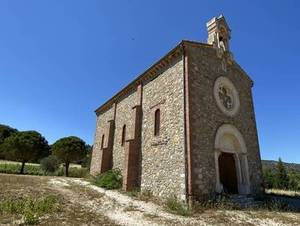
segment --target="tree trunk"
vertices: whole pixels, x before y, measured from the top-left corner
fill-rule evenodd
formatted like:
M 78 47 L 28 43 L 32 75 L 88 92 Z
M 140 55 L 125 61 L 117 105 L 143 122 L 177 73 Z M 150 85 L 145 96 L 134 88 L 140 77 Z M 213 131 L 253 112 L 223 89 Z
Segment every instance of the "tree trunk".
M 21 171 L 20 169 L 20 174 L 24 174 L 24 172 L 25 162 L 22 162 Z
M 69 169 L 69 162 L 66 162 L 65 165 L 65 176 L 68 177 L 69 175 L 69 171 L 68 173 Z

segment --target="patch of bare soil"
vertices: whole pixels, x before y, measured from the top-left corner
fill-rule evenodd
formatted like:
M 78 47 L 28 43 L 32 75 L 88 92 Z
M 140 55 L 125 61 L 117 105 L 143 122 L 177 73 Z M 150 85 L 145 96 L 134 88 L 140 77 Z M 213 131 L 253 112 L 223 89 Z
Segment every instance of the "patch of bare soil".
M 189 217 L 184 217 L 171 214 L 165 211 L 164 208 L 153 203 L 136 200 L 128 196 L 117 191 L 110 191 L 97 187 L 82 179 L 67 178 L 59 177 L 39 177 L 29 176 L 7 175 L 0 174 L 0 182 L 1 186 L 0 195 L 0 200 L 6 197 L 18 195 L 25 196 L 35 195 L 40 196 L 52 194 L 57 195 L 62 198 L 61 210 L 53 214 L 43 217 L 40 221 L 39 225 L 126 225 L 134 226 L 149 225 L 216 225 L 300 225 L 300 214 L 291 212 L 287 213 L 264 211 L 244 210 L 245 211 L 211 210 L 206 210 L 202 213 Z M 0 216 L 0 225 L 10 225 L 17 220 L 10 216 Z

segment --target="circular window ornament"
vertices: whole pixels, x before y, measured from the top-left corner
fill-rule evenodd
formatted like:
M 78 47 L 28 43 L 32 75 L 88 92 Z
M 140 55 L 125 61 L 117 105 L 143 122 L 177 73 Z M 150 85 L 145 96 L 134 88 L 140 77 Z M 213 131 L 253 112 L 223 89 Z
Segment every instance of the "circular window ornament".
M 227 78 L 225 77 L 220 77 L 215 81 L 214 90 L 214 96 L 218 106 L 222 112 L 229 116 L 234 116 L 237 112 L 239 109 L 240 102 L 239 101 L 238 93 L 232 82 Z

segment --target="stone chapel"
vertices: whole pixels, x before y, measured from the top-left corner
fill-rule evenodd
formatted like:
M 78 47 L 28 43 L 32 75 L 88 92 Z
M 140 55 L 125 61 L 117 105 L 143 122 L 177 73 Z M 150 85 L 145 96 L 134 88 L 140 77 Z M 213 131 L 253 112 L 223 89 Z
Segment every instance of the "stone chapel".
M 207 43 L 183 40 L 178 45 L 96 110 L 97 122 L 91 165 L 91 175 L 97 175 L 113 168 L 121 169 L 123 177 L 123 190 L 128 191 L 134 189 L 149 190 L 155 195 L 164 197 L 174 195 L 183 200 L 202 199 L 218 193 L 224 192 L 230 194 L 259 194 L 263 191 L 262 182 L 262 170 L 252 93 L 253 81 L 235 60 L 230 50 L 231 31 L 223 15 L 212 18 L 207 24 L 208 38 Z

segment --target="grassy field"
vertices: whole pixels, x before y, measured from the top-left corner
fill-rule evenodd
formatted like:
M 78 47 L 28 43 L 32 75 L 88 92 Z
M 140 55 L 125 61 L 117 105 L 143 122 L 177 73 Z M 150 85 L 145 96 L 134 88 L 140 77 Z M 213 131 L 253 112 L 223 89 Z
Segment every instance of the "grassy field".
M 30 175 L 51 176 L 63 176 L 64 174 L 64 169 L 62 165 L 61 166 L 56 172 L 52 173 L 48 173 L 46 172 L 41 169 L 39 164 L 33 163 L 26 163 L 25 165 L 24 174 Z M 18 174 L 20 170 L 21 166 L 21 163 L 17 162 L 0 160 L 0 173 L 13 174 Z M 88 175 L 88 169 L 84 168 L 77 164 L 70 164 L 69 172 L 69 176 L 72 177 L 80 177 L 80 178 L 84 177 Z
M 32 219 L 34 224 L 41 225 L 72 225 L 76 226 L 83 225 L 104 225 L 111 226 L 116 225 L 107 218 L 100 214 L 96 214 L 85 208 L 73 200 L 64 193 L 59 191 L 49 182 L 52 177 L 26 176 L 0 174 L 0 182 L 1 186 L 0 193 L 0 225 L 22 225 L 27 218 Z M 101 198 L 101 194 L 90 193 L 85 191 L 85 196 L 91 199 L 97 199 Z M 72 189 L 79 194 L 84 192 L 80 187 L 74 186 Z M 2 206 L 4 202 L 9 208 Z
M 225 208 L 215 209 L 206 209 L 196 213 L 189 217 L 180 216 L 169 213 L 164 207 L 153 203 L 136 200 L 128 196 L 117 191 L 108 191 L 90 184 L 90 183 L 82 179 L 61 177 L 17 175 L 0 174 L 0 203 L 6 203 L 6 205 L 0 205 L 0 225 L 22 225 L 26 219 L 38 225 L 75 225 L 105 225 L 109 226 L 114 225 L 139 225 L 148 226 L 156 225 L 177 226 L 186 225 L 190 226 L 207 225 L 228 225 L 232 226 L 239 225 L 299 225 L 300 219 L 300 213 L 288 211 L 283 212 L 279 211 L 272 211 L 264 209 L 230 210 Z
M 22 163 L 19 162 L 4 160 L 0 160 L 0 164 L 16 164 L 18 165 Z M 72 168 L 81 168 L 81 165 L 77 164 L 75 164 L 71 163 L 70 166 Z M 38 163 L 26 163 L 26 165 L 40 166 L 39 165 Z

